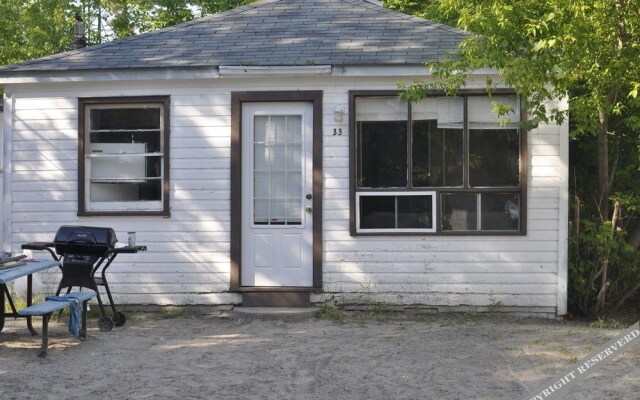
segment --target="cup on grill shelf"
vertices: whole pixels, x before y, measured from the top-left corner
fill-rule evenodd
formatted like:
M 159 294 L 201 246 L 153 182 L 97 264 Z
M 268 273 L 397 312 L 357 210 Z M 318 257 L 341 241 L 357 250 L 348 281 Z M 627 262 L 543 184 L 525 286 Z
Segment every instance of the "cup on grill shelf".
M 128 232 L 128 246 L 135 246 L 136 238 L 136 232 Z

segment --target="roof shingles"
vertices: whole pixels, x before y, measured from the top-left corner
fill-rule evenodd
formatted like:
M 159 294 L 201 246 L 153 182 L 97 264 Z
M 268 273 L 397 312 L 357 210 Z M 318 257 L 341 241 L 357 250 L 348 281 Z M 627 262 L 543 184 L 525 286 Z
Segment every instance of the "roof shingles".
M 455 53 L 459 43 L 469 34 L 455 28 L 395 12 L 362 0 L 267 0 L 171 27 L 104 44 L 71 51 L 0 68 L 0 73 L 47 71 L 152 68 L 226 66 L 235 66 L 249 63 L 260 66 L 277 66 L 298 65 L 302 60 L 319 65 L 354 65 L 417 64 L 442 58 L 445 53 Z

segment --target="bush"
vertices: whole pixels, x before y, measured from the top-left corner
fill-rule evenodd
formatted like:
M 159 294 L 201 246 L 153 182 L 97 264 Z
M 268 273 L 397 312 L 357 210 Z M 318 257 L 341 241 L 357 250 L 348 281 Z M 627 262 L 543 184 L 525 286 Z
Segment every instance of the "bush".
M 601 222 L 597 220 L 581 219 L 578 215 L 572 223 L 572 228 L 569 240 L 569 303 L 574 306 L 581 312 L 588 315 L 596 314 L 601 316 L 618 309 L 640 289 L 640 253 L 626 242 L 626 232 L 622 229 L 615 226 L 617 220 Z

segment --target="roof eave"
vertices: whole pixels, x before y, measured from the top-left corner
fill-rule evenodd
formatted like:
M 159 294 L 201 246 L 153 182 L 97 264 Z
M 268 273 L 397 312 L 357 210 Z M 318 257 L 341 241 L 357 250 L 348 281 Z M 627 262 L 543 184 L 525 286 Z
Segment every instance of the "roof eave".
M 98 70 L 63 70 L 20 72 L 4 72 L 0 74 L 0 85 L 47 83 L 67 83 L 116 81 L 189 80 L 245 77 L 250 78 L 292 76 L 375 77 L 401 77 L 431 76 L 429 70 L 422 64 L 347 64 L 343 65 L 316 65 L 294 66 L 290 65 L 268 66 L 218 66 L 196 67 L 110 69 Z M 494 68 L 483 68 L 471 72 L 471 76 L 488 75 L 494 76 L 500 73 Z
M 208 67 L 152 68 L 133 68 L 111 69 L 89 70 L 68 70 L 18 71 L 14 72 L 8 71 L 0 73 L 0 85 L 34 83 L 86 82 L 117 81 L 173 80 L 196 79 L 210 79 L 220 77 L 218 66 L 210 66 Z

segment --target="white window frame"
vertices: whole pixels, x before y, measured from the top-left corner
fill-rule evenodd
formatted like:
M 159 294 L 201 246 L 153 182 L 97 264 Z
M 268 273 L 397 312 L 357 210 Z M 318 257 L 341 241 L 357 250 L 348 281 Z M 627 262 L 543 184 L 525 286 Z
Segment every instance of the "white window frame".
M 431 233 L 436 232 L 438 224 L 437 217 L 437 209 L 438 197 L 436 191 L 368 191 L 364 192 L 356 192 L 356 233 Z M 432 200 L 431 214 L 432 220 L 431 222 L 432 228 L 396 228 L 374 229 L 361 229 L 360 197 L 379 197 L 383 196 L 404 197 L 421 196 L 431 196 Z

